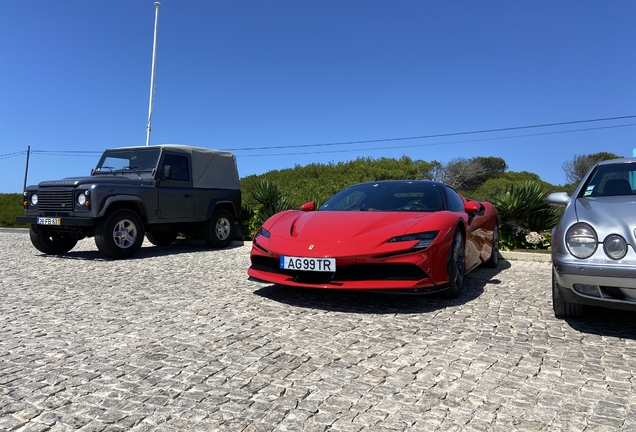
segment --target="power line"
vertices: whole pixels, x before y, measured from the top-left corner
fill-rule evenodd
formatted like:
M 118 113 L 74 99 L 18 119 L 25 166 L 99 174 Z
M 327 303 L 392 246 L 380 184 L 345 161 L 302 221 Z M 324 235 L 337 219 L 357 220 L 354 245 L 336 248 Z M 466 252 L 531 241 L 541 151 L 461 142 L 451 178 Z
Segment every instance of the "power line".
M 369 143 L 385 142 L 407 140 L 425 139 L 477 134 L 500 132 L 525 129 L 549 127 L 577 124 L 606 121 L 636 118 L 636 115 L 625 116 L 602 118 L 583 120 L 532 125 L 503 128 L 459 132 L 451 133 L 404 137 L 381 139 L 354 141 L 298 145 L 275 146 L 257 147 L 237 148 L 233 149 L 231 148 L 225 149 L 231 151 L 238 151 L 261 150 L 271 149 L 294 148 L 317 147 L 326 146 L 347 145 Z
M 2 159 L 19 156 L 27 153 L 26 151 L 20 151 L 22 152 L 18 152 L 5 154 L 0 155 L 0 159 Z
M 237 148 L 224 148 L 230 152 L 279 149 L 287 149 L 349 145 L 414 140 L 471 135 L 540 128 L 597 122 L 631 119 L 636 118 L 636 114 L 627 116 L 622 116 L 540 124 L 470 131 L 416 136 L 354 141 L 310 144 L 253 147 Z M 344 150 L 334 150 L 322 152 L 308 152 L 242 155 L 241 157 L 253 157 L 299 155 L 331 153 L 338 153 L 399 148 L 434 146 L 493 140 L 512 139 L 527 137 L 595 130 L 635 126 L 636 124 L 627 124 L 593 128 L 573 129 L 569 130 L 511 136 L 447 142 L 371 148 Z M 97 154 L 102 154 L 102 151 L 53 150 L 31 150 L 31 154 L 43 154 L 74 157 L 92 157 Z M 0 159 L 26 154 L 26 150 L 8 154 L 0 155 Z
M 636 123 L 629 124 L 610 126 L 591 128 L 574 129 L 561 131 L 546 132 L 540 133 L 508 136 L 455 141 L 435 143 L 416 144 L 396 146 L 389 146 L 359 149 L 333 150 L 323 151 L 288 153 L 269 153 L 257 154 L 241 155 L 242 158 L 253 157 L 278 156 L 304 155 L 315 154 L 340 153 L 391 149 L 402 148 L 410 148 L 446 145 L 500 140 L 509 139 L 560 134 L 577 132 L 618 128 L 636 126 Z

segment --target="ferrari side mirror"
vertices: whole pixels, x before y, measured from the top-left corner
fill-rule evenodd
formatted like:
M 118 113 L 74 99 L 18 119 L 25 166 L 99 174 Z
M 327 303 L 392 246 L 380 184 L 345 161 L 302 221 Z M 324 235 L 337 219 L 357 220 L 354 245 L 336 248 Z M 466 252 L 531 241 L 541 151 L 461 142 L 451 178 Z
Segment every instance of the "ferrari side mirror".
M 481 206 L 479 202 L 473 201 L 467 201 L 465 204 L 464 209 L 466 213 L 471 214 L 478 213 L 481 208 Z
M 301 211 L 314 211 L 315 209 L 315 203 L 313 202 L 310 202 L 303 204 L 300 208 Z

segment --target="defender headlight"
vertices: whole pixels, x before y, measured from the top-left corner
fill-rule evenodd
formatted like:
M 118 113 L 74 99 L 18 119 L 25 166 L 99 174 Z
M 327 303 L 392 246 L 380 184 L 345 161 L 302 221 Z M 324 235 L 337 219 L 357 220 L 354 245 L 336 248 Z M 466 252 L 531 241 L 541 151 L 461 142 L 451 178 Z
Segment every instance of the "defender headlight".
M 598 240 L 595 230 L 590 225 L 583 223 L 576 223 L 567 230 L 565 238 L 567 248 L 571 254 L 577 258 L 582 259 L 588 258 L 594 254 L 598 245 Z
M 86 202 L 87 199 L 85 194 L 83 193 L 82 193 L 77 196 L 77 202 L 80 206 L 84 206 Z
M 387 242 L 390 243 L 412 241 L 417 240 L 418 242 L 411 249 L 424 249 L 430 246 L 440 231 L 430 231 L 432 232 L 427 232 L 407 235 L 390 238 Z
M 31 205 L 36 206 L 38 203 L 38 197 L 35 193 L 31 195 L 30 199 Z
M 604 251 L 608 257 L 615 260 L 619 260 L 623 258 L 627 253 L 628 249 L 626 242 L 621 236 L 614 234 L 607 236 L 604 242 Z

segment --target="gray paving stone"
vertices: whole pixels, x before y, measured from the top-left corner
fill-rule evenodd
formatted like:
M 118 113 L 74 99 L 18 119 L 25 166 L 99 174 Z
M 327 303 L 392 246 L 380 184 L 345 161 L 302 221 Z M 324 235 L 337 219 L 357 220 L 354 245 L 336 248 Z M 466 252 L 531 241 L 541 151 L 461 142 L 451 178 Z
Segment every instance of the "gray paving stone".
M 566 321 L 554 319 L 550 300 L 550 261 L 526 261 L 518 254 L 493 269 L 477 269 L 468 276 L 465 294 L 452 302 L 439 297 L 394 296 L 274 287 L 247 280 L 249 245 L 216 251 L 183 245 L 161 250 L 146 244 L 133 260 L 110 261 L 99 258 L 92 239 L 82 240 L 74 250 L 63 256 L 45 256 L 34 250 L 23 230 L 0 232 L 0 259 L 7 264 L 0 269 L 0 430 L 39 431 L 325 431 L 545 431 L 636 430 L 636 316 L 625 312 L 594 310 L 587 319 Z

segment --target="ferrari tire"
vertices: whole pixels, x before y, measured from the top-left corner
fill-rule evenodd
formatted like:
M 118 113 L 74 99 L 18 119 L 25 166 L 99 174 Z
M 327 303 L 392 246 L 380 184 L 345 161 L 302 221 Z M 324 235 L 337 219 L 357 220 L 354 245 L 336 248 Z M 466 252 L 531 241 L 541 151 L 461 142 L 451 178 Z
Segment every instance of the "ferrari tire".
M 497 223 L 495 221 L 495 225 L 493 231 L 493 236 L 491 254 L 489 260 L 484 263 L 484 267 L 492 268 L 496 268 L 498 266 L 499 254 L 499 231 Z
M 95 233 L 95 243 L 102 254 L 109 258 L 118 259 L 130 257 L 137 253 L 141 247 L 144 239 L 145 230 L 142 220 L 134 211 L 127 209 L 121 209 L 115 211 L 98 221 Z
M 204 241 L 209 248 L 224 248 L 230 245 L 233 239 L 234 233 L 234 219 L 229 211 L 225 210 L 219 210 L 212 215 L 212 218 L 205 222 L 203 228 L 202 233 Z
M 51 232 L 46 228 L 41 227 L 37 225 L 31 225 L 29 232 L 31 242 L 36 249 L 45 254 L 54 255 L 63 254 L 69 251 L 77 244 L 78 240 L 67 233 L 59 233 Z
M 555 271 L 553 267 L 552 274 L 552 300 L 554 313 L 556 318 L 582 318 L 585 314 L 585 305 L 568 302 L 563 297 L 559 289 L 556 279 Z
M 174 232 L 160 231 L 153 231 L 151 232 L 146 232 L 146 237 L 150 243 L 156 246 L 168 246 L 172 244 L 176 240 L 178 233 Z
M 465 242 L 463 234 L 460 228 L 457 227 L 454 234 L 449 254 L 447 265 L 448 279 L 448 289 L 442 292 L 443 295 L 448 298 L 456 298 L 462 293 L 466 271 L 465 270 Z

